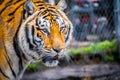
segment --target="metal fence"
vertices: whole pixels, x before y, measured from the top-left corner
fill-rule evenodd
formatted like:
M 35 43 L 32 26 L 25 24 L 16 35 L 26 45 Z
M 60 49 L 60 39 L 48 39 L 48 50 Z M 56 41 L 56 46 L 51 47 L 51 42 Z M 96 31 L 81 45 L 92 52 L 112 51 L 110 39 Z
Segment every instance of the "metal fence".
M 115 7 L 114 5 L 114 14 L 115 12 L 114 17 L 114 21 L 115 23 L 117 36 L 120 41 L 120 0 L 115 0 L 114 3 Z
M 115 33 L 116 33 L 115 29 L 114 12 L 114 5 L 117 3 L 113 0 L 74 0 L 74 1 L 71 11 L 71 17 L 74 27 L 73 35 L 75 40 L 80 41 L 96 40 L 94 41 L 98 40 L 100 41 L 103 40 L 113 40 L 111 39 L 115 38 Z

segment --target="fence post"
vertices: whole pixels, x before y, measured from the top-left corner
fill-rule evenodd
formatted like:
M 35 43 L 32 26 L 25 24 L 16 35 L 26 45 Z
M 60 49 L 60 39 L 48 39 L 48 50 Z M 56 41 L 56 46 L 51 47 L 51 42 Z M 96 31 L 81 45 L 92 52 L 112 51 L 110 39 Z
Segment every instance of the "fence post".
M 114 20 L 116 32 L 117 38 L 117 45 L 118 49 L 117 47 L 119 57 L 120 55 L 120 0 L 114 0 Z
M 55 4 L 55 0 L 48 0 L 49 3 L 54 4 Z

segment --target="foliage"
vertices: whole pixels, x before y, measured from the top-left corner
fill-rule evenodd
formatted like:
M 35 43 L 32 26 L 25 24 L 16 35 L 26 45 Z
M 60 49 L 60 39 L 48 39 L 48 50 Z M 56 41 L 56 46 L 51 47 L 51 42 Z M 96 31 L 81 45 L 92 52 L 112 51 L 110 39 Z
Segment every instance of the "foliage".
M 105 41 L 98 43 L 94 44 L 96 43 L 93 43 L 89 46 L 84 48 L 74 49 L 72 49 L 68 50 L 68 54 L 71 55 L 83 54 L 96 53 L 109 51 L 113 51 L 116 50 L 116 40 L 110 41 L 112 42 L 105 40 L 107 41 Z
M 104 58 L 104 61 L 114 61 L 115 59 L 114 54 L 104 54 L 102 57 L 103 60 Z
M 26 70 L 28 72 L 34 72 L 38 70 L 37 65 L 37 63 L 31 63 Z

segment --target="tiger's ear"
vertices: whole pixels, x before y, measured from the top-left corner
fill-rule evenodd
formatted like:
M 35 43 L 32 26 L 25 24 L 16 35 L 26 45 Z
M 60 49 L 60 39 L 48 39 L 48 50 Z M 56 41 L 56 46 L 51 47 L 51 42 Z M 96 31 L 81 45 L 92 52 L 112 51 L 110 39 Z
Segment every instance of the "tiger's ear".
M 59 8 L 59 9 L 63 11 L 63 10 L 67 8 L 67 4 L 65 0 L 60 0 L 57 5 Z
M 23 18 L 25 19 L 31 15 L 35 12 L 35 7 L 34 3 L 30 0 L 27 0 L 24 5 L 24 11 Z

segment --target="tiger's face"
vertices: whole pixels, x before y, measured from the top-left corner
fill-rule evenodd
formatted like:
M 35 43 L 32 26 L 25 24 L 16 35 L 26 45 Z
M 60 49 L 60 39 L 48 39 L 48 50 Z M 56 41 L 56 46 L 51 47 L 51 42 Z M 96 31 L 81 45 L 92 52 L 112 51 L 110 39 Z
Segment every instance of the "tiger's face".
M 30 22 L 26 24 L 29 25 L 32 29 L 32 35 L 33 41 L 32 39 L 31 49 L 33 50 L 37 50 L 35 51 L 39 52 L 43 51 L 41 52 L 46 54 L 44 55 L 51 57 L 51 59 L 54 59 L 54 63 L 59 63 L 55 60 L 61 58 L 65 56 L 64 53 L 64 52 L 66 48 L 66 43 L 69 35 L 68 34 L 70 31 L 70 26 L 65 23 L 66 22 L 62 17 L 58 15 L 59 16 L 46 16 L 48 17 L 37 15 L 39 16 Z M 49 65 L 49 63 L 46 64 Z
M 58 60 L 61 58 L 65 57 L 65 56 L 64 52 L 66 48 L 66 44 L 68 41 L 70 36 L 72 25 L 68 18 L 66 16 L 62 11 L 58 10 L 55 10 L 59 13 L 53 13 L 53 11 L 50 12 L 50 11 L 43 15 L 41 11 L 37 11 L 27 18 L 23 24 L 22 25 L 19 32 L 19 42 L 21 49 L 27 58 L 31 60 L 38 60 L 42 58 L 42 60 L 45 64 L 47 66 L 56 66 L 58 64 Z M 49 10 L 49 8 L 46 9 Z
M 35 23 L 34 27 L 35 26 L 34 28 L 35 32 L 34 37 L 35 43 L 37 47 L 35 48 L 39 48 L 41 47 L 43 51 L 44 51 L 50 55 L 54 56 L 59 55 L 57 56 L 61 55 L 58 53 L 62 53 L 65 49 L 66 47 L 65 42 L 66 44 L 68 34 L 70 30 L 70 26 L 69 26 L 66 24 L 65 23 L 64 19 L 59 16 L 46 16 L 48 17 L 42 16 L 44 17 L 39 17 L 35 19 Z

